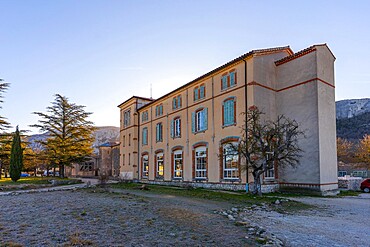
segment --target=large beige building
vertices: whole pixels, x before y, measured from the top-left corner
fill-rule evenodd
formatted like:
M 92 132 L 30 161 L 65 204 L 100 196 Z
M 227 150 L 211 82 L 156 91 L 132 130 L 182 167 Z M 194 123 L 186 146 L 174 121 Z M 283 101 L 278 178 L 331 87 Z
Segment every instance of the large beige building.
M 295 168 L 277 166 L 264 174 L 263 181 L 265 191 L 282 187 L 298 187 L 324 192 L 338 189 L 336 153 L 334 64 L 335 58 L 326 44 L 312 46 L 294 54 L 289 47 L 280 47 L 268 49 L 253 50 L 203 75 L 156 100 L 134 96 L 120 104 L 120 176 L 125 179 L 136 179 L 144 182 L 168 184 L 192 183 L 192 186 L 237 189 L 243 189 L 245 185 L 253 182 L 252 176 L 241 171 L 239 156 L 227 148 L 229 142 L 238 142 L 245 116 L 241 113 L 245 112 L 249 106 L 256 105 L 265 113 L 267 118 L 272 119 L 281 114 L 297 121 L 307 136 L 300 141 L 300 146 L 304 151 L 299 165 Z

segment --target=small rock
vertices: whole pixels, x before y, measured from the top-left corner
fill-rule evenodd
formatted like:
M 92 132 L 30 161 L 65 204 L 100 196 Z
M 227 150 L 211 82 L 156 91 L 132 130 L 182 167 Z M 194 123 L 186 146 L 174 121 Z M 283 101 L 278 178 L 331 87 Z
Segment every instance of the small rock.
M 234 212 L 238 212 L 238 208 L 233 207 L 231 210 Z
M 277 205 L 281 204 L 280 200 L 277 199 L 275 202 L 276 206 Z
M 234 216 L 230 215 L 228 215 L 229 220 L 235 221 L 235 220 Z

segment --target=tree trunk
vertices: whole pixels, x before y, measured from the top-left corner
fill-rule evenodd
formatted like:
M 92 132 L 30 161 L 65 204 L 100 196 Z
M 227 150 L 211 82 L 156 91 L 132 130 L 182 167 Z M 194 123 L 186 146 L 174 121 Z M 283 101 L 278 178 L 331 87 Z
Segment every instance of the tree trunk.
M 0 160 L 0 179 L 2 179 L 2 162 Z
M 260 177 L 262 173 L 263 172 L 255 171 L 257 172 L 252 172 L 254 180 L 254 187 L 253 194 L 257 195 L 262 196 L 262 192 L 261 185 Z
M 60 178 L 64 178 L 65 176 L 64 171 L 65 165 L 64 164 L 60 164 L 59 167 L 59 172 Z

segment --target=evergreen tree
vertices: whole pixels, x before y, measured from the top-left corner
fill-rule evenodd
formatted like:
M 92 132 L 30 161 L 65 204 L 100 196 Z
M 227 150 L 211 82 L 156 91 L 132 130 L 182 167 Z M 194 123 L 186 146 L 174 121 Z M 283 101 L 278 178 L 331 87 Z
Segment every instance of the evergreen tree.
M 17 125 L 16 131 L 14 135 L 12 145 L 10 159 L 10 175 L 11 179 L 15 182 L 20 179 L 21 173 L 23 166 L 23 150 L 21 146 L 21 142 L 20 135 Z
M 47 113 L 33 112 L 41 118 L 37 124 L 30 126 L 39 128 L 43 132 L 47 132 L 48 136 L 48 140 L 40 142 L 45 148 L 49 162 L 53 165 L 55 164 L 59 166 L 59 173 L 61 177 L 64 177 L 64 172 L 65 166 L 70 166 L 75 162 L 81 162 L 87 160 L 88 156 L 92 154 L 93 150 L 92 145 L 94 139 L 93 136 L 93 132 L 95 129 L 92 122 L 86 119 L 92 114 L 84 110 L 85 106 L 77 105 L 74 103 L 70 103 L 66 97 L 56 94 L 55 99 L 51 106 L 47 107 Z

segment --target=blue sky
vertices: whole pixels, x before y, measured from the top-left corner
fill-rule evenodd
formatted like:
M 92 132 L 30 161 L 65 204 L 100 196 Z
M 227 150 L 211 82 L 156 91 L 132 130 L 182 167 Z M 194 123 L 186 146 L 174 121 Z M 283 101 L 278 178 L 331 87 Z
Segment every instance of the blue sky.
M 83 0 L 48 1 L 44 0 L 0 0 L 0 77 L 12 84 L 5 96 L 5 100 L 0 115 L 7 117 L 13 126 L 20 125 L 20 129 L 30 129 L 28 125 L 36 123 L 38 119 L 32 112 L 45 110 L 57 93 L 66 96 L 73 102 L 86 106 L 86 110 L 92 112 L 91 120 L 98 126 L 109 125 L 119 126 L 119 111 L 116 106 L 133 95 L 150 97 L 150 84 L 152 84 L 154 99 L 227 62 L 253 49 L 290 45 L 295 52 L 314 44 L 327 43 L 337 59 L 335 63 L 336 89 L 336 100 L 370 97 L 370 1 L 243 1 L 171 0 L 167 1 Z

